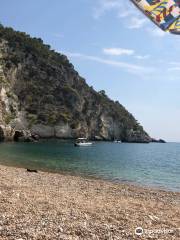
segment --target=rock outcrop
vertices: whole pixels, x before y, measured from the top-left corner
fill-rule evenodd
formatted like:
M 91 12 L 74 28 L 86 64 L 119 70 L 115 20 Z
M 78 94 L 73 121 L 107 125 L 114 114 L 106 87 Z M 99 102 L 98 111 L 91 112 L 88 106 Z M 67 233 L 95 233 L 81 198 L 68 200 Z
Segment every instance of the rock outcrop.
M 150 142 L 157 143 L 166 143 L 166 141 L 162 139 L 157 139 L 159 140 L 152 138 L 152 141 Z
M 91 139 L 104 140 L 109 140 L 118 139 L 129 142 L 149 142 L 152 140 L 135 119 L 119 102 L 115 102 L 108 98 L 104 91 L 96 92 L 93 88 L 88 86 L 85 81 L 75 70 L 72 64 L 68 61 L 67 57 L 50 49 L 50 46 L 43 44 L 42 39 L 32 38 L 25 33 L 17 32 L 10 28 L 5 28 L 0 25 L 0 126 L 0 139 L 26 139 L 27 136 L 30 140 L 32 135 L 38 135 L 44 138 L 54 137 L 61 138 L 68 138 L 87 137 Z

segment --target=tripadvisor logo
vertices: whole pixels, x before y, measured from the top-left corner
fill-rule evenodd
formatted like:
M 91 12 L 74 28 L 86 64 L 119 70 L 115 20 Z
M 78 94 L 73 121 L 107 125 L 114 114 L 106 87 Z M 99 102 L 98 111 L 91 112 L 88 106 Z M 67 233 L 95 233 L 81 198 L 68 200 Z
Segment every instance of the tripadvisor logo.
M 141 236 L 144 232 L 143 228 L 141 227 L 139 227 L 135 229 L 135 233 L 136 235 Z
M 175 231 L 180 231 L 179 227 L 178 229 L 156 229 L 152 230 L 144 229 L 141 227 L 137 227 L 135 230 L 135 234 L 138 236 L 140 236 L 144 234 L 149 234 L 147 235 L 156 234 L 171 234 Z

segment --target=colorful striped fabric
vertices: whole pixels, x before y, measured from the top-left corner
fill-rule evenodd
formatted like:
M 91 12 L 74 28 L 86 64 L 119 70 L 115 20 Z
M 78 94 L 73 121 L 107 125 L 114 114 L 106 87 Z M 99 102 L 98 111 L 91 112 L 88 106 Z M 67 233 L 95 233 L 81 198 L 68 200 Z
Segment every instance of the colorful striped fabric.
M 142 11 L 157 25 L 164 31 L 168 31 L 175 34 L 180 34 L 180 0 L 130 0 Z

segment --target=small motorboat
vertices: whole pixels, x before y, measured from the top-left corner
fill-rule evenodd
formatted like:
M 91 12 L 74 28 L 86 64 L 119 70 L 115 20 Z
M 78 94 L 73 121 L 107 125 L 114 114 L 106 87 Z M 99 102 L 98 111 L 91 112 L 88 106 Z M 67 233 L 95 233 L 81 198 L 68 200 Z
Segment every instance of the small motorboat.
M 74 144 L 74 146 L 80 146 L 78 147 L 83 146 L 91 146 L 92 144 L 92 142 L 89 142 L 87 138 L 78 138 Z
M 114 140 L 114 143 L 122 143 L 122 141 L 120 140 Z

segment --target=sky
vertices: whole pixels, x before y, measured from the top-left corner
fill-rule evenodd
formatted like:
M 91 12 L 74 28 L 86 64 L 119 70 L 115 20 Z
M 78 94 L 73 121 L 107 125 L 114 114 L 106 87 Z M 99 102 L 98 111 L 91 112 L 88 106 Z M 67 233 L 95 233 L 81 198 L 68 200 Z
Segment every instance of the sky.
M 146 131 L 153 137 L 158 138 L 162 138 L 168 141 L 180 141 L 180 40 L 180 36 L 165 33 L 156 26 L 146 17 L 128 0 L 37 0 L 26 1 L 22 0 L 0 0 L 0 22 L 5 26 L 13 27 L 14 29 L 28 33 L 33 37 L 40 37 L 56 51 L 66 54 L 81 76 L 85 78 L 88 84 L 98 91 L 104 89 L 109 97 L 118 101 L 126 107 L 143 126 Z

